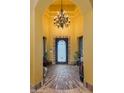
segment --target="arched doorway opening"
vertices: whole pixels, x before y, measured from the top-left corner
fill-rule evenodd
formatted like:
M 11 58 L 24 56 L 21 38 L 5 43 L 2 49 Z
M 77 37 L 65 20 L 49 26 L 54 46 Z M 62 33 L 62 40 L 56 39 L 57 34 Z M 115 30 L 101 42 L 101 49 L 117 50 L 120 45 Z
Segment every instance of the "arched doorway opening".
M 83 54 L 83 49 L 80 47 L 81 45 L 83 43 L 82 41 L 81 39 L 80 43 L 81 41 L 82 43 L 79 45 L 79 37 L 83 37 L 83 25 L 84 27 L 83 20 L 83 16 L 80 11 L 79 7 L 70 0 L 64 0 L 65 2 L 63 4 L 63 10 L 64 8 L 67 12 L 70 18 L 71 23 L 70 23 L 69 27 L 65 28 L 62 29 L 55 26 L 53 20 L 54 22 L 54 18 L 59 10 L 60 5 L 59 1 L 61 0 L 55 0 L 55 2 L 54 2 L 48 6 L 44 13 L 43 17 L 42 18 L 42 23 L 43 29 L 42 33 L 47 39 L 47 51 L 49 56 L 48 61 L 49 59 L 52 63 L 53 64 L 68 64 L 73 66 L 74 65 L 75 65 L 80 61 L 80 62 L 82 64 L 78 64 L 77 69 L 76 67 L 78 75 L 76 76 L 81 76 L 83 82 L 84 80 L 84 73 L 82 72 L 83 66 L 83 61 L 79 60 L 81 59 L 82 55 L 81 56 L 77 55 L 77 52 L 81 54 Z M 56 66 L 53 70 L 54 71 L 59 70 Z M 70 41 L 68 44 L 68 36 Z M 80 65 L 80 68 L 82 69 L 79 69 L 79 65 Z M 79 73 L 78 69 L 79 70 L 81 71 Z M 67 71 L 65 73 L 69 71 L 67 70 Z M 66 68 L 69 69 L 68 67 Z M 62 74 L 64 77 L 63 73 Z M 60 72 L 62 72 L 61 70 Z M 71 72 L 70 70 L 69 72 Z M 73 77 L 75 77 L 74 75 Z M 60 71 L 57 71 L 58 72 Z M 80 73 L 81 72 L 83 73 Z

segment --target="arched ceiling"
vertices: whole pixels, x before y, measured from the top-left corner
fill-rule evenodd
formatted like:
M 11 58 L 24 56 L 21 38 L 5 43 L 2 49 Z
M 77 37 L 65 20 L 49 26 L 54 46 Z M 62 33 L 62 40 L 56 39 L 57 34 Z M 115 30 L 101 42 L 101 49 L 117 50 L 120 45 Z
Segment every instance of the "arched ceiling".
M 76 6 L 72 1 L 68 0 L 62 0 L 63 9 L 66 11 L 74 11 L 76 8 Z M 58 11 L 60 8 L 61 4 L 61 0 L 56 0 L 54 3 L 49 6 L 49 10 L 52 11 Z
M 75 4 L 75 5 L 79 7 L 82 14 L 84 14 L 88 11 L 92 9 L 92 4 L 90 3 L 94 0 L 64 0 L 64 3 L 65 5 L 68 4 L 72 5 L 70 7 L 74 7 L 72 8 L 70 9 L 70 12 L 72 10 L 73 12 L 73 9 L 76 9 L 74 8 L 76 6 L 72 6 Z M 59 0 L 31 0 L 31 7 L 30 5 L 31 12 L 30 13 L 32 14 L 35 8 L 38 7 L 39 7 L 39 8 L 41 12 L 41 14 L 45 12 L 44 10 L 50 6 L 50 5 L 54 3 L 56 5 L 61 1 Z M 69 4 L 72 3 L 73 2 L 74 4 Z M 52 8 L 51 9 L 52 11 Z
M 72 1 L 73 0 L 62 0 L 62 3 L 67 5 L 68 4 L 73 4 Z M 61 0 L 55 0 L 54 3 L 55 4 L 60 4 L 61 2 Z
M 79 8 L 70 0 L 62 0 L 62 4 L 63 10 L 67 12 L 68 15 L 73 16 L 77 13 L 79 12 Z M 56 0 L 51 4 L 50 4 L 47 10 L 47 13 L 51 16 L 56 16 L 54 15 L 58 12 L 56 11 L 60 11 L 61 7 L 61 0 Z
M 67 11 L 74 11 L 76 9 L 76 5 L 70 4 L 65 4 L 67 5 L 63 4 L 63 9 Z M 53 4 L 49 6 L 49 11 L 56 11 L 60 10 L 60 5 L 59 4 L 55 5 Z

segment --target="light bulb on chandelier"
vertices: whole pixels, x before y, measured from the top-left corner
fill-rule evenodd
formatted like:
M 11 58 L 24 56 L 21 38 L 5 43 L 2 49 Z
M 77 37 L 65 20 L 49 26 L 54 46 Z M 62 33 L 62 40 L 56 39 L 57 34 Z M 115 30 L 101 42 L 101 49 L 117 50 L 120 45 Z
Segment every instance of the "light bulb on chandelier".
M 61 26 L 62 30 L 64 27 L 68 27 L 70 23 L 70 20 L 67 14 L 66 15 L 66 11 L 63 10 L 62 4 L 62 0 L 61 1 L 61 8 L 59 12 L 57 12 L 57 14 L 54 18 L 54 23 L 59 29 Z

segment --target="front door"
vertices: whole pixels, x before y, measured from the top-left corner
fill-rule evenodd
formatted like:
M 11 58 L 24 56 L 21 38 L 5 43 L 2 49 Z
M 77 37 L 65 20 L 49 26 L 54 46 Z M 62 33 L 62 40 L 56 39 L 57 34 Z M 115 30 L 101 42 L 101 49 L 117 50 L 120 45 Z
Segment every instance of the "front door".
M 68 62 L 68 38 L 56 38 L 56 63 L 59 64 L 67 64 Z

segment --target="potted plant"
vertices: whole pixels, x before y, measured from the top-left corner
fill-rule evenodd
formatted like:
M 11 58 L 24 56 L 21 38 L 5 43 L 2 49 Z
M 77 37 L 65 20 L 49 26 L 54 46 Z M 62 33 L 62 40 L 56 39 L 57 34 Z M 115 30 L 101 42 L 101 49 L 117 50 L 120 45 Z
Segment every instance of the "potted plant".
M 43 58 L 43 65 L 46 66 L 48 65 L 48 54 L 49 53 L 45 52 Z
M 74 55 L 74 65 L 78 65 L 80 54 L 77 50 Z

